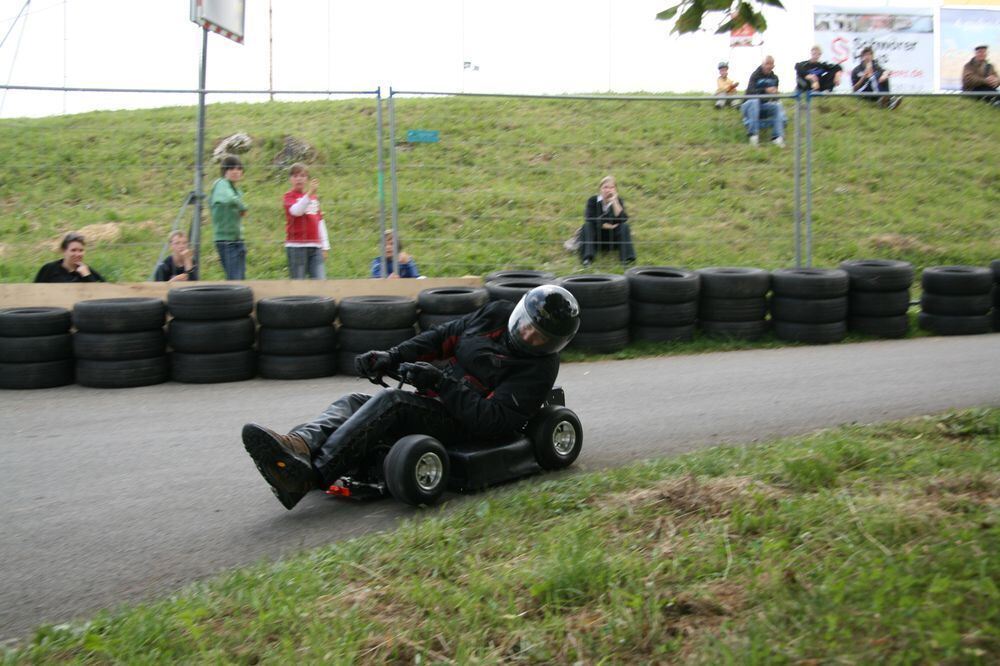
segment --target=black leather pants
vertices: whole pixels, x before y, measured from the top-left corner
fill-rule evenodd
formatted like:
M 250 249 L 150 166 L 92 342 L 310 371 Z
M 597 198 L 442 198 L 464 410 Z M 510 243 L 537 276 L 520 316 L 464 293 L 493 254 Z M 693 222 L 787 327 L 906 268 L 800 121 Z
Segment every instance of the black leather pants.
M 387 389 L 373 397 L 358 393 L 350 394 L 335 401 L 316 419 L 293 429 L 290 434 L 302 436 L 312 452 L 312 461 L 322 483 L 329 486 L 360 462 L 370 450 L 381 443 L 390 443 L 408 434 L 423 434 L 436 438 L 447 447 L 461 442 L 467 435 L 461 423 L 449 414 L 443 404 L 437 400 L 401 390 Z

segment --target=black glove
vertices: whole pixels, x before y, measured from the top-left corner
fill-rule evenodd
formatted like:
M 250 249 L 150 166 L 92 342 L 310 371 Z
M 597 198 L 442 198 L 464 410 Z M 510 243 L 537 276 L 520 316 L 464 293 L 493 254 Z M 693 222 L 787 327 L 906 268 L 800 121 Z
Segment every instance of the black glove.
M 429 363 L 425 362 L 416 362 L 414 363 L 404 363 L 399 366 L 400 374 L 405 382 L 413 386 L 420 392 L 439 389 L 442 380 L 444 376 L 441 370 Z
M 399 363 L 398 356 L 391 351 L 383 351 L 373 350 L 357 355 L 355 359 L 355 368 L 359 375 L 366 377 L 376 376 L 380 377 L 396 369 Z

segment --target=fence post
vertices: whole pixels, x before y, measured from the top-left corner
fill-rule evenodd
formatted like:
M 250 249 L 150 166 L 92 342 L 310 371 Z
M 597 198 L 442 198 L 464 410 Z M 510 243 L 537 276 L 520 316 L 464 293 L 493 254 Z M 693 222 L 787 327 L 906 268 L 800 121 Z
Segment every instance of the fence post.
M 801 222 L 802 218 L 801 207 L 801 152 L 803 148 L 801 143 L 802 135 L 801 129 L 802 119 L 802 93 L 797 93 L 795 97 L 795 114 L 794 118 L 795 132 L 793 141 L 794 149 L 794 236 L 795 268 L 801 268 Z
M 390 171 L 392 206 L 391 214 L 393 238 L 393 260 L 394 266 L 399 267 L 398 255 L 399 251 L 398 214 L 398 194 L 396 136 L 394 101 L 395 91 L 390 87 L 388 106 L 389 106 L 390 160 Z M 383 273 L 383 277 L 388 277 L 387 273 Z
M 198 279 L 200 275 L 200 235 L 204 194 L 203 190 L 204 168 L 205 105 L 206 92 L 207 43 L 208 29 L 203 26 L 202 43 L 202 52 L 199 77 L 199 102 L 198 115 L 195 180 L 194 187 L 194 210 L 189 238 L 193 249 L 194 274 L 191 278 Z
M 377 106 L 377 148 L 378 156 L 377 160 L 378 168 L 377 180 L 379 204 L 379 245 L 381 248 L 385 235 L 385 203 L 384 180 L 384 150 L 383 143 L 384 127 L 382 113 L 382 105 L 381 86 L 376 90 Z M 387 276 L 385 252 L 380 252 L 381 260 L 381 273 L 383 277 Z
M 812 267 L 812 190 L 811 184 L 812 172 L 812 137 L 811 114 L 811 102 L 812 92 L 807 92 L 806 97 L 806 181 L 805 185 L 806 193 L 806 267 Z

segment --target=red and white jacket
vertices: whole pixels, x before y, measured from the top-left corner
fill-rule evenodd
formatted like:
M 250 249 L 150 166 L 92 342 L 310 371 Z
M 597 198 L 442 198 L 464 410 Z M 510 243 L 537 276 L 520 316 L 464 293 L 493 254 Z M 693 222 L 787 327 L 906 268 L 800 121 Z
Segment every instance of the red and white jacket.
M 301 191 L 292 190 L 285 193 L 283 201 L 286 219 L 286 247 L 319 247 L 325 250 L 329 250 L 329 243 L 324 219 L 319 204 L 318 198 Z

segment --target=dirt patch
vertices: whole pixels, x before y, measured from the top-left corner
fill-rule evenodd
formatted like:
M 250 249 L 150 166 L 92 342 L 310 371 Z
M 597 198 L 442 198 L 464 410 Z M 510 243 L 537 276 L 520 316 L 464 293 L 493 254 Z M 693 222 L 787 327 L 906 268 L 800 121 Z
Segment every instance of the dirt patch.
M 894 252 L 913 251 L 924 253 L 931 252 L 934 248 L 910 236 L 898 234 L 881 234 L 870 237 L 869 242 L 874 249 L 894 251 Z
M 121 238 L 122 232 L 119 223 L 113 222 L 95 224 L 87 225 L 74 231 L 77 233 L 82 234 L 86 241 L 87 245 L 103 242 L 115 242 Z M 47 250 L 52 250 L 56 252 L 61 252 L 60 244 L 63 238 L 68 232 L 64 232 L 57 237 L 43 243 L 43 248 Z
M 529 161 L 529 163 L 534 165 L 546 163 L 551 162 L 554 158 L 554 153 L 541 153 L 533 156 Z
M 683 477 L 674 477 L 663 481 L 651 488 L 619 493 L 600 499 L 603 506 L 647 506 L 657 504 L 664 504 L 675 511 L 684 514 L 698 514 L 711 517 L 727 515 L 736 500 L 754 495 L 758 497 L 777 498 L 786 494 L 784 491 L 749 477 L 740 477 L 698 478 L 690 475 Z

